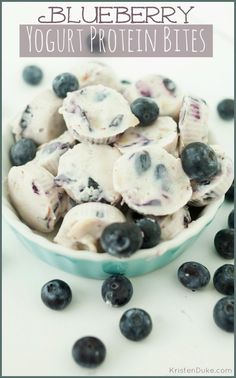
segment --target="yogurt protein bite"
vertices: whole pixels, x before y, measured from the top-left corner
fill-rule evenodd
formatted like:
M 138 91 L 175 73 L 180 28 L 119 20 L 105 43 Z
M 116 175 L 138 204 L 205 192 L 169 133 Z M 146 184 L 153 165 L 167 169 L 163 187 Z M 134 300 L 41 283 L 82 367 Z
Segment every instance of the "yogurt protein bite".
M 64 219 L 59 231 L 54 240 L 57 243 L 70 248 L 80 250 L 88 250 L 97 252 L 99 247 L 98 245 L 98 241 L 105 227 L 110 224 L 117 222 L 120 223 L 125 222 L 125 216 L 115 207 L 107 204 L 97 203 L 84 203 L 86 204 L 81 204 L 74 207 L 67 213 Z
M 179 113 L 183 96 L 179 89 L 173 81 L 163 76 L 159 75 L 152 75 L 148 75 L 132 84 L 128 85 L 123 91 L 124 97 L 131 103 L 140 96 L 149 97 L 155 100 L 160 110 L 160 115 L 165 116 L 170 116 L 177 120 Z
M 112 179 L 113 165 L 120 156 L 120 152 L 115 148 L 107 145 L 100 145 L 84 143 L 80 143 L 69 150 L 60 158 L 58 170 L 58 175 L 54 178 L 55 183 L 58 187 L 62 187 L 73 200 L 78 203 L 89 202 L 97 202 L 102 201 L 113 204 L 117 203 L 121 197 L 119 193 L 114 188 Z
M 38 166 L 32 162 L 30 162 L 22 166 L 11 168 L 8 175 L 8 189 L 11 200 L 23 221 L 30 227 L 41 232 L 48 233 L 53 230 L 55 225 L 64 213 L 67 200 L 64 190 L 54 186 L 54 176 L 42 167 Z
M 192 191 L 189 178 L 183 171 L 180 159 L 174 157 L 165 150 L 155 145 L 152 145 L 134 152 L 127 153 L 117 160 L 114 166 L 113 174 L 114 186 L 117 191 L 122 195 L 123 199 L 128 206 L 139 213 L 146 214 L 150 214 L 160 216 L 174 213 L 188 202 L 192 195 Z
M 110 143 L 114 142 L 119 134 L 120 134 L 130 127 L 136 126 L 139 122 L 137 118 L 133 114 L 128 103 L 122 95 L 113 89 L 99 85 L 92 85 L 82 89 L 68 94 L 64 101 L 60 111 L 64 118 L 68 129 L 76 140 L 81 141 L 87 141 L 99 144 Z
M 39 94 L 33 99 L 31 103 L 27 105 L 24 111 L 20 114 L 10 123 L 10 127 L 12 127 L 12 131 L 17 141 L 21 138 L 28 138 L 33 139 L 35 143 L 39 145 L 43 143 L 46 143 L 62 134 L 66 129 L 65 123 L 63 117 L 59 114 L 58 109 L 62 104 L 62 100 L 55 95 L 52 90 L 45 90 Z
M 114 145 L 123 153 L 134 151 L 145 146 L 154 144 L 165 149 L 169 152 L 174 154 L 176 153 L 178 138 L 177 129 L 177 125 L 175 121 L 170 117 L 159 117 L 156 121 L 149 126 L 138 126 L 130 128 L 124 132 L 121 136 L 120 135 Z

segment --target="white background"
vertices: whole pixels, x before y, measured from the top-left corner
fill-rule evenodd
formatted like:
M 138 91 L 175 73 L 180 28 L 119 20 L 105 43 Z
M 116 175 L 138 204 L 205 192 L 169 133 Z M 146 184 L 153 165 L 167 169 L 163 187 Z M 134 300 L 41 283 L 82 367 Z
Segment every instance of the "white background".
M 215 325 L 212 318 L 212 312 L 215 302 L 222 297 L 213 287 L 212 282 L 204 291 L 197 293 L 190 292 L 179 284 L 175 274 L 182 262 L 193 260 L 199 261 L 208 267 L 212 275 L 218 267 L 228 262 L 217 256 L 213 246 L 214 235 L 218 230 L 227 226 L 227 217 L 233 205 L 225 202 L 210 226 L 205 230 L 201 236 L 180 258 L 161 270 L 142 277 L 131 278 L 135 292 L 130 303 L 119 309 L 108 308 L 103 302 L 100 295 L 101 282 L 73 276 L 55 269 L 36 259 L 18 241 L 7 225 L 3 224 L 3 375 L 14 376 L 54 375 L 63 376 L 96 375 L 165 375 L 181 375 L 181 371 L 175 371 L 170 368 L 181 369 L 188 368 L 215 369 L 212 372 L 204 371 L 195 375 L 233 375 L 233 336 L 220 330 Z M 157 59 L 133 58 L 128 59 L 111 58 L 106 60 L 117 72 L 121 78 L 135 79 L 149 72 L 164 74 L 176 81 L 183 90 L 204 97 L 210 106 L 210 126 L 219 141 L 233 158 L 233 123 L 220 120 L 216 112 L 216 107 L 219 100 L 233 96 L 233 3 L 223 2 L 219 3 L 183 3 L 183 6 L 196 5 L 190 23 L 206 23 L 213 24 L 214 32 L 214 58 L 161 58 Z M 45 12 L 47 3 L 3 3 L 3 106 L 4 120 L 11 117 L 45 86 L 50 86 L 52 80 L 58 73 L 67 71 L 75 64 L 80 64 L 81 59 L 60 59 L 56 58 L 24 59 L 18 57 L 18 24 L 23 23 L 37 23 L 37 17 Z M 74 363 L 71 356 L 71 349 L 74 342 L 83 335 L 93 335 L 102 339 L 107 348 L 107 359 L 98 369 L 90 371 L 81 368 Z M 149 312 L 153 320 L 153 331 L 147 339 L 139 343 L 128 341 L 119 332 L 118 323 L 123 312 L 130 307 L 140 307 Z M 60 278 L 69 283 L 73 291 L 73 302 L 64 312 L 52 312 L 41 303 L 40 291 L 43 284 L 54 278 Z M 38 88 L 31 88 L 23 83 L 21 76 L 22 68 L 31 63 L 39 65 L 45 72 L 43 83 Z M 156 6 L 167 5 L 167 3 L 149 3 Z M 231 369 L 231 373 L 220 371 L 216 369 Z M 77 3 L 70 3 L 75 8 Z

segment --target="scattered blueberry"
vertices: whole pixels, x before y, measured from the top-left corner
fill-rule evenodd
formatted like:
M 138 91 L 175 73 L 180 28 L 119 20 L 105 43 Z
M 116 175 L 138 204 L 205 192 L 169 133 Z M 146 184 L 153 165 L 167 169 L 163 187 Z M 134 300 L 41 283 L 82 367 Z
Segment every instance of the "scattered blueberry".
M 216 324 L 222 329 L 228 332 L 234 332 L 234 297 L 232 296 L 226 296 L 219 300 L 216 304 L 213 311 L 213 317 Z
M 54 310 L 61 310 L 68 306 L 71 301 L 72 297 L 72 293 L 70 288 L 68 284 L 62 280 L 56 279 L 48 282 L 42 287 L 41 292 L 41 298 L 44 304 L 48 307 Z
M 41 69 L 38 67 L 34 65 L 29 65 L 31 66 L 26 66 L 23 71 L 23 78 L 25 82 L 31 85 L 36 85 L 40 83 L 43 77 L 43 73 Z
M 234 201 L 234 179 L 230 187 L 226 193 L 225 194 L 225 199 L 229 201 Z
M 212 177 L 218 173 L 219 167 L 217 157 L 213 149 L 208 145 L 201 142 L 195 142 L 187 145 L 183 150 L 181 154 L 181 160 L 183 169 L 190 179 L 198 181 L 203 181 L 208 180 Z
M 10 151 L 10 158 L 12 165 L 17 166 L 19 166 L 25 164 L 30 161 L 34 159 L 35 155 L 36 155 L 37 147 L 35 143 L 32 139 L 22 138 L 13 145 L 11 146 Z
M 136 308 L 132 308 L 132 309 L 127 310 L 122 316 L 119 324 L 121 333 L 128 339 L 134 341 L 139 341 L 147 337 L 150 333 L 152 329 L 152 321 L 150 315 L 145 311 L 141 309 Z
M 72 355 L 76 363 L 83 367 L 90 368 L 94 368 L 98 366 L 104 361 L 106 354 L 106 350 L 105 346 L 101 340 L 95 337 L 90 336 L 86 336 L 76 341 L 72 349 Z
M 54 91 L 57 96 L 61 98 L 65 98 L 68 92 L 72 92 L 78 90 L 79 88 L 79 84 L 78 80 L 75 75 L 74 75 L 70 73 L 63 73 L 58 75 L 54 78 L 52 86 Z
M 234 208 L 230 213 L 228 217 L 228 224 L 229 228 L 233 228 L 232 229 L 234 228 Z
M 141 248 L 141 249 L 150 248 L 151 248 L 157 245 L 160 241 L 161 234 L 161 230 L 159 224 L 153 220 L 149 218 L 145 217 L 138 219 L 135 222 L 140 228 L 143 233 L 143 242 Z
M 114 223 L 107 226 L 104 230 L 101 236 L 100 242 L 102 247 L 104 251 L 114 256 L 121 257 L 128 257 L 138 250 L 142 244 L 142 233 L 140 229 L 136 224 L 126 223 Z
M 146 126 L 151 124 L 156 120 L 159 115 L 159 108 L 155 101 L 154 101 L 149 98 L 144 97 L 140 97 L 133 101 L 130 106 L 133 113 L 139 120 L 139 121 L 142 126 Z
M 226 264 L 217 269 L 213 277 L 213 284 L 217 291 L 225 295 L 233 295 L 234 293 L 234 265 L 230 264 Z
M 234 100 L 232 99 L 224 99 L 218 104 L 217 109 L 219 115 L 222 119 L 226 120 L 230 120 L 234 118 Z
M 124 305 L 129 302 L 133 294 L 133 288 L 131 283 L 129 279 L 122 275 L 113 275 L 109 277 L 103 282 L 101 293 L 102 291 L 102 297 L 104 301 L 108 304 L 110 304 L 114 307 L 119 307 Z
M 234 229 L 223 229 L 219 231 L 218 231 L 216 235 L 215 234 L 214 243 L 215 247 L 220 256 L 221 256 L 226 259 L 233 259 L 234 257 Z
M 186 262 L 179 267 L 178 272 L 178 278 L 181 283 L 187 288 L 193 291 L 200 289 L 204 287 L 209 283 L 210 279 L 210 274 L 207 268 L 201 264 L 197 262 Z

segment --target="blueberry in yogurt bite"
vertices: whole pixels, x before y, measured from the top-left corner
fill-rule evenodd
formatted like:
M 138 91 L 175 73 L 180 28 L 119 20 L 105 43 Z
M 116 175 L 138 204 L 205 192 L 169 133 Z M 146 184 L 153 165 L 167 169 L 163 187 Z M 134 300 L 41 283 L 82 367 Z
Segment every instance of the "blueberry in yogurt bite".
M 226 259 L 233 259 L 234 257 L 234 229 L 223 229 L 219 231 L 218 231 L 214 239 L 214 243 L 216 250 L 220 256 Z
M 104 360 L 106 356 L 106 350 L 105 346 L 101 340 L 95 337 L 91 336 L 85 336 L 76 341 L 72 349 L 72 356 L 76 363 L 83 367 L 88 368 L 95 368 L 99 366 Z
M 78 80 L 75 75 L 74 75 L 70 73 L 63 73 L 56 76 L 53 81 L 52 86 L 55 93 L 59 98 L 65 98 L 68 92 L 72 92 L 78 90 L 79 88 L 79 84 Z
M 233 228 L 232 229 L 234 228 L 234 208 L 230 213 L 228 217 L 228 224 L 229 228 Z
M 34 159 L 35 155 L 36 155 L 37 147 L 35 143 L 32 139 L 24 138 L 22 138 L 13 145 L 11 146 L 10 151 L 10 158 L 12 165 L 17 166 L 19 166 L 25 164 L 30 161 Z
M 130 300 L 133 294 L 133 288 L 131 283 L 129 279 L 126 277 L 122 275 L 113 275 L 109 277 L 103 282 L 103 283 L 101 291 L 103 300 L 106 304 L 110 304 L 114 307 L 119 307 L 124 305 L 128 303 Z
M 23 78 L 25 82 L 31 85 L 36 85 L 40 83 L 43 77 L 43 73 L 41 69 L 37 66 L 33 65 L 28 65 L 30 66 L 26 66 L 23 71 Z
M 217 326 L 224 330 L 228 332 L 234 332 L 234 297 L 232 296 L 226 296 L 219 300 L 216 304 L 213 311 L 213 317 L 215 322 Z
M 232 120 L 234 117 L 234 100 L 232 99 L 223 99 L 217 106 L 217 110 L 220 117 L 225 120 Z
M 134 253 L 141 247 L 143 238 L 142 233 L 140 229 L 137 225 L 125 222 L 123 223 L 115 223 L 111 224 L 105 228 L 101 236 L 100 242 L 102 247 L 104 251 L 114 256 L 119 257 L 129 257 Z
M 230 264 L 225 264 L 217 269 L 213 277 L 213 283 L 216 290 L 222 294 L 227 295 L 233 295 L 234 293 L 234 265 Z
M 181 160 L 183 169 L 190 179 L 202 182 L 210 179 L 218 173 L 219 169 L 219 165 L 218 160 L 216 154 L 212 148 L 208 145 L 204 143 L 200 142 L 194 142 L 187 145 L 183 150 L 181 154 Z
M 72 293 L 70 288 L 68 284 L 62 280 L 56 279 L 48 282 L 42 287 L 41 292 L 41 298 L 44 304 L 51 309 L 56 310 L 62 310 L 66 307 L 68 306 L 71 301 L 72 297 Z
M 121 333 L 128 339 L 134 341 L 138 341 L 142 340 L 147 337 L 150 333 L 152 329 L 152 321 L 150 315 L 145 311 L 141 309 L 137 308 L 134 308 L 127 310 L 121 317 L 119 325 Z
M 204 287 L 209 283 L 210 279 L 210 274 L 208 269 L 203 265 L 197 262 L 194 262 L 190 261 L 192 262 L 187 262 L 181 265 L 178 270 L 178 278 L 182 285 L 189 289 L 193 291 L 198 290 Z
M 142 124 L 142 126 L 147 126 L 151 124 L 156 120 L 159 115 L 159 108 L 156 102 L 153 100 L 149 98 L 144 97 L 140 97 L 133 101 L 130 106 L 131 108 L 132 113 L 139 119 L 140 124 Z

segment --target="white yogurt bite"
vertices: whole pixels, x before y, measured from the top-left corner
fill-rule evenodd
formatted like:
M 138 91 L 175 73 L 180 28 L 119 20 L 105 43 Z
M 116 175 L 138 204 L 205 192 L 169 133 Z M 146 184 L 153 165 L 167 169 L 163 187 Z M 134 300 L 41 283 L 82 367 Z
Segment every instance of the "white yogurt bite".
M 165 77 L 160 75 L 151 74 L 144 77 L 133 84 L 129 85 L 123 92 L 124 97 L 131 103 L 132 102 L 139 97 L 150 97 L 156 102 L 159 107 L 160 115 L 165 116 L 170 116 L 177 120 L 178 118 L 183 96 L 176 84 L 171 80 Z
M 62 187 L 67 193 L 76 203 L 91 202 L 97 202 L 101 201 L 113 204 L 117 203 L 121 198 L 119 193 L 114 189 L 112 177 L 113 167 L 116 160 L 120 157 L 120 153 L 116 148 L 106 145 L 101 145 L 82 143 L 73 147 L 73 149 L 69 150 L 60 158 L 58 170 L 58 174 L 54 181 L 56 185 Z
M 174 213 L 166 216 L 159 217 L 155 217 L 155 219 L 158 223 L 160 225 L 161 231 L 161 240 L 171 240 L 186 228 L 187 228 L 189 224 L 191 221 L 191 217 L 187 206 L 184 206 L 184 207 L 180 209 Z
M 55 139 L 54 139 L 48 143 L 44 144 L 39 147 L 35 157 L 34 162 L 48 170 L 53 176 L 57 175 L 58 169 L 59 159 L 66 151 L 74 146 L 76 142 L 75 140 L 67 130 L 62 135 Z
M 80 87 L 81 88 L 91 85 L 101 84 L 107 87 L 112 88 L 117 90 L 119 87 L 119 81 L 116 74 L 111 67 L 105 64 L 98 61 L 88 61 L 88 62 L 74 66 L 71 71 L 78 78 Z
M 199 142 L 208 143 L 208 121 L 209 111 L 208 106 L 204 100 L 200 98 L 196 97 L 189 96 L 185 96 L 181 107 L 179 120 L 180 142 L 180 151 L 187 145 L 194 142 Z
M 191 197 L 192 191 L 189 179 L 183 170 L 180 159 L 177 159 L 165 150 L 155 145 L 152 145 L 134 152 L 126 153 L 115 162 L 113 173 L 113 181 L 115 190 L 121 194 L 125 203 L 132 209 L 139 213 L 158 216 L 172 214 L 185 205 Z
M 86 250 L 95 252 L 99 252 L 99 247 L 98 242 L 105 227 L 110 224 L 118 222 L 118 223 L 125 222 L 126 220 L 123 214 L 115 207 L 107 204 L 95 203 L 87 203 L 85 204 L 81 204 L 74 207 L 68 212 L 64 218 L 58 233 L 54 240 L 57 243 L 69 248 L 77 250 Z
M 40 145 L 46 143 L 62 134 L 66 130 L 66 126 L 62 115 L 58 111 L 58 110 L 62 104 L 62 99 L 58 98 L 51 90 L 45 90 L 39 94 L 28 104 L 23 112 L 15 117 L 15 119 L 10 122 L 10 126 L 14 135 L 16 140 L 23 138 L 29 138 L 33 140 L 36 144 Z
M 55 187 L 54 182 L 54 176 L 45 169 L 31 162 L 30 162 L 25 165 L 11 168 L 8 175 L 8 188 L 11 202 L 24 222 L 31 228 L 44 233 L 48 233 L 53 230 L 55 225 L 64 213 L 67 202 L 66 194 L 62 188 Z
M 219 165 L 219 170 L 217 174 L 209 180 L 204 181 L 206 182 L 199 183 L 193 180 L 191 182 L 192 187 L 193 191 L 189 204 L 193 206 L 199 207 L 207 205 L 213 201 L 219 198 L 225 194 L 231 185 L 234 177 L 233 161 L 228 157 L 227 157 L 225 152 L 220 145 L 211 145 L 211 147 L 215 152 L 218 159 Z
M 121 153 L 131 152 L 143 147 L 154 144 L 165 149 L 170 153 L 175 154 L 177 149 L 178 136 L 177 131 L 177 125 L 175 121 L 170 117 L 159 117 L 154 123 L 149 126 L 137 126 L 133 128 L 130 128 L 124 132 L 121 136 L 119 136 L 115 144 Z
M 137 118 L 133 114 L 128 103 L 122 95 L 113 89 L 100 85 L 96 85 L 94 86 L 90 86 L 68 94 L 64 100 L 63 105 L 59 112 L 63 115 L 68 129 L 76 140 L 82 141 L 87 141 L 99 144 L 108 144 L 114 142 L 119 134 L 123 132 L 130 127 L 136 126 L 139 122 Z

